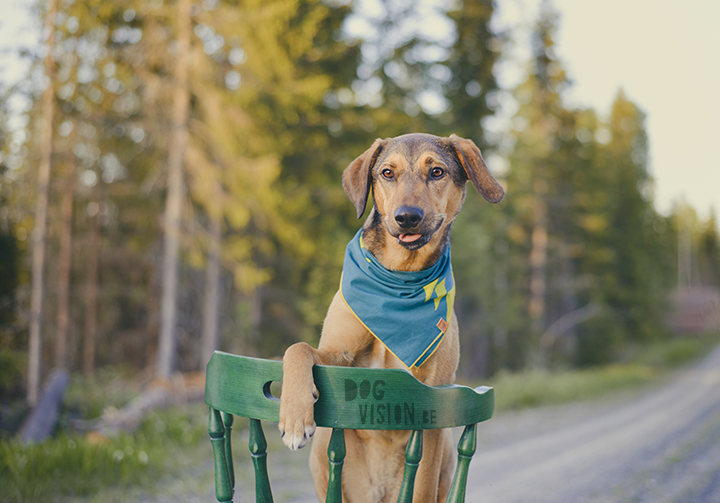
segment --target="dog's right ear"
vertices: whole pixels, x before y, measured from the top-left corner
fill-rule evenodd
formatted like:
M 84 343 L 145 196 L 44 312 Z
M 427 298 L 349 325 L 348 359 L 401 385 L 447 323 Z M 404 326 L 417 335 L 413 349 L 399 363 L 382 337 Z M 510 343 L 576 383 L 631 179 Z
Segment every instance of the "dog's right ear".
M 344 191 L 356 208 L 358 220 L 363 215 L 365 208 L 371 185 L 371 171 L 386 141 L 378 138 L 374 142 L 371 147 L 349 164 L 343 173 L 342 180 Z

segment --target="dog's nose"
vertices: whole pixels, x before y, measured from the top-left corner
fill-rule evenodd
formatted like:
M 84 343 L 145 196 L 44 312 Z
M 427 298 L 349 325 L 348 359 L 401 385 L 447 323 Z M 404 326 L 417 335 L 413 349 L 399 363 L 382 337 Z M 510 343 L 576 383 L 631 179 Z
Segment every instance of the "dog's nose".
M 403 228 L 411 228 L 417 226 L 422 221 L 424 214 L 423 210 L 417 207 L 401 206 L 396 211 L 394 216 L 397 223 Z

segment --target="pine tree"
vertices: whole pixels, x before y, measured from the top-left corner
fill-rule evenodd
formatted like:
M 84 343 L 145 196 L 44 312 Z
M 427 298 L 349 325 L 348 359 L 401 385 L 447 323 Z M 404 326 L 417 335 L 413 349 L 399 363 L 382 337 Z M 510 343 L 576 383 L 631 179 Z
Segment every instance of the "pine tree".
M 17 229 L 11 209 L 11 195 L 12 181 L 7 176 L 11 170 L 9 156 L 10 131 L 7 122 L 6 95 L 4 89 L 0 88 L 0 152 L 0 351 L 17 347 L 13 336 L 16 320 L 16 296 L 21 277 L 21 251 L 20 243 L 16 235 Z
M 450 71 L 452 76 L 445 89 L 445 95 L 451 106 L 450 110 L 439 119 L 449 132 L 474 141 L 482 150 L 491 145 L 487 140 L 483 125 L 483 119 L 492 115 L 497 107 L 496 96 L 499 88 L 493 72 L 499 57 L 503 42 L 501 35 L 494 33 L 490 27 L 495 8 L 493 0 L 464 0 L 457 8 L 448 14 L 455 26 L 457 38 L 450 50 L 450 54 L 445 64 Z
M 53 51 L 55 35 L 55 17 L 57 10 L 56 0 L 49 0 L 46 15 L 46 24 L 47 40 L 45 46 L 47 53 L 44 60 L 45 73 L 47 80 L 42 102 L 43 116 L 43 128 L 42 149 L 37 179 L 38 189 L 34 228 L 32 234 L 32 292 L 30 314 L 28 376 L 27 402 L 31 407 L 36 405 L 40 389 L 42 376 L 42 322 L 43 314 L 45 254 L 50 176 L 54 122 L 55 102 L 55 64 Z
M 650 181 L 647 169 L 648 150 L 647 137 L 644 126 L 645 115 L 620 91 L 613 105 L 608 129 L 612 138 L 607 147 L 605 167 L 612 178 L 612 184 L 609 188 L 609 207 L 611 212 L 610 233 L 611 246 L 614 250 L 613 271 L 609 271 L 611 292 L 608 301 L 610 305 L 620 310 L 624 324 L 627 328 L 629 338 L 644 339 L 652 336 L 652 331 L 657 328 L 657 314 L 660 310 L 659 287 L 657 275 L 654 270 L 657 263 L 658 246 L 652 224 L 656 216 L 647 192 Z
M 178 54 L 173 74 L 174 80 L 174 88 L 171 137 L 168 154 L 168 184 L 164 217 L 164 240 L 163 283 L 160 318 L 160 328 L 157 371 L 159 377 L 169 379 L 175 368 L 176 330 L 176 321 L 180 235 L 184 186 L 183 177 L 186 144 L 188 137 L 188 126 L 190 99 L 188 80 L 191 28 L 191 2 L 187 0 L 178 0 L 176 10 Z
M 508 191 L 514 199 L 514 224 L 507 229 L 511 241 L 521 246 L 516 252 L 527 253 L 528 275 L 521 274 L 516 278 L 524 283 L 523 287 L 527 293 L 527 318 L 530 324 L 522 330 L 528 330 L 536 358 L 545 358 L 540 355 L 540 339 L 552 316 L 548 304 L 549 287 L 548 282 L 550 255 L 555 251 L 551 247 L 558 242 L 550 233 L 555 224 L 553 220 L 556 214 L 552 205 L 562 187 L 554 182 L 561 180 L 560 173 L 563 163 L 560 156 L 572 137 L 574 114 L 566 109 L 561 94 L 568 84 L 565 72 L 554 53 L 554 35 L 558 15 L 544 2 L 532 39 L 533 58 L 528 77 L 515 91 L 520 107 L 514 121 L 515 146 L 510 158 L 511 170 L 508 180 Z
M 55 341 L 55 367 L 66 369 L 68 365 L 67 356 L 68 336 L 70 317 L 70 285 L 72 261 L 72 223 L 74 195 L 75 190 L 76 160 L 75 154 L 71 149 L 68 153 L 67 164 L 62 182 L 62 192 L 60 204 L 60 241 L 58 257 L 57 313 L 57 323 Z M 70 123 L 72 128 L 69 144 L 73 147 L 76 143 L 77 121 Z

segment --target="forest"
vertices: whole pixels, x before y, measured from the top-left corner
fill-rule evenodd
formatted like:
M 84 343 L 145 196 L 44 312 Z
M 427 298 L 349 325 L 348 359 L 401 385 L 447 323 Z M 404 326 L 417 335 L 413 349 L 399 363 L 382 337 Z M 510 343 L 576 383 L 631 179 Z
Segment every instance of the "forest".
M 339 284 L 344 248 L 361 224 L 341 187 L 341 171 L 376 139 L 416 132 L 473 139 L 507 194 L 501 204 L 489 205 L 471 190 L 454 227 L 452 244 L 462 348 L 461 375 L 477 378 L 527 368 L 580 368 L 613 362 L 625 347 L 674 336 L 669 319 L 677 289 L 720 287 L 720 239 L 714 215 L 703 221 L 689 205 L 679 202 L 668 216 L 655 210 L 644 112 L 620 89 L 610 110 L 577 108 L 564 97 L 572 82 L 554 48 L 559 16 L 546 1 L 535 24 L 524 80 L 512 90 L 501 86 L 497 74 L 513 35 L 493 29 L 494 1 L 464 0 L 441 7 L 401 0 L 382 1 L 381 14 L 368 15 L 347 0 L 41 0 L 31 11 L 44 41 L 41 52 L 24 51 L 31 64 L 28 74 L 14 87 L 0 81 L 0 396 L 26 396 L 31 405 L 52 367 L 91 376 L 100 368 L 120 365 L 166 378 L 177 372 L 201 371 L 215 348 L 251 356 L 278 357 L 295 341 L 317 343 L 324 314 Z M 421 10 L 431 8 L 436 28 L 416 22 Z M 19 99 L 24 105 L 20 113 L 10 109 Z

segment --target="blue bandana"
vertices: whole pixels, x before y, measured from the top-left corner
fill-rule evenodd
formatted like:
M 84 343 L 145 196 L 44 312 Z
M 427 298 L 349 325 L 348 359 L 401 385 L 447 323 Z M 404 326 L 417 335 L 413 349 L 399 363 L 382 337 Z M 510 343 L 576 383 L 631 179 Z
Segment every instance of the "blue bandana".
M 455 294 L 449 244 L 435 265 L 422 271 L 412 272 L 387 270 L 364 246 L 361 229 L 346 247 L 341 284 L 341 294 L 347 306 L 366 328 L 387 347 L 389 351 L 405 364 L 408 369 L 420 367 L 438 348 L 450 324 Z

